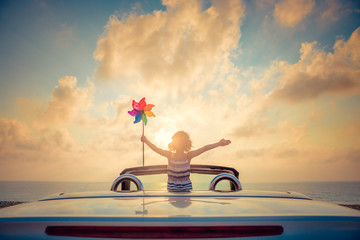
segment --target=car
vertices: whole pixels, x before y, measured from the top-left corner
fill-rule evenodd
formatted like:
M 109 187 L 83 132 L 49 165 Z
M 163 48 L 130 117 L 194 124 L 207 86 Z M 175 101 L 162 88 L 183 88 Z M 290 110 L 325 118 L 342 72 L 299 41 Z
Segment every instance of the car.
M 27 203 L 0 209 L 0 239 L 141 239 L 226 239 L 230 238 L 237 239 L 360 239 L 360 212 L 355 210 L 334 204 L 313 200 L 309 197 L 300 193 L 292 192 L 278 192 L 249 190 L 243 189 L 239 179 L 239 172 L 231 167 L 207 165 L 191 165 L 191 176 L 194 190 L 185 192 L 170 192 L 166 190 L 167 165 L 155 165 L 130 168 L 123 170 L 110 186 L 110 190 L 98 192 L 66 193 L 58 193 L 35 202 Z

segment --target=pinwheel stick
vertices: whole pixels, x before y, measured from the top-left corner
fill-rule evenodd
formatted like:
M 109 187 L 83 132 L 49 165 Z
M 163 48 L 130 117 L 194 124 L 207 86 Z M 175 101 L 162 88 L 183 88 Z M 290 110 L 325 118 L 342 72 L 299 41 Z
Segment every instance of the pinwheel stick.
M 142 150 L 143 154 L 142 157 L 143 167 L 144 165 L 144 142 L 142 142 Z M 144 121 L 142 121 L 142 134 L 144 137 Z

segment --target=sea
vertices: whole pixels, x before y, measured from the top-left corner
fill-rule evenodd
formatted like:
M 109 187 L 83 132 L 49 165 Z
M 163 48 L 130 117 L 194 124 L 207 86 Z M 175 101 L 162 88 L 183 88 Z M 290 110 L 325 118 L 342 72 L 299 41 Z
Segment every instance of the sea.
M 315 200 L 325 201 L 337 204 L 356 205 L 360 204 L 360 182 L 298 182 L 260 183 L 242 182 L 243 189 L 288 192 L 298 192 L 306 195 Z M 105 191 L 110 189 L 112 183 L 106 182 L 48 182 L 26 181 L 0 181 L 0 201 L 7 201 L 30 202 L 39 200 L 55 193 L 87 192 L 88 191 Z

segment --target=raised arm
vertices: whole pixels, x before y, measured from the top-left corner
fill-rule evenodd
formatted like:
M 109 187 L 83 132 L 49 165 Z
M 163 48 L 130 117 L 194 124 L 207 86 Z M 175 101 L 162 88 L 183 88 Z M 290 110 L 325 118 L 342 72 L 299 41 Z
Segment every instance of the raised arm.
M 167 158 L 170 158 L 171 156 L 171 152 L 169 151 L 158 148 L 157 146 L 152 143 L 143 135 L 141 138 L 142 143 L 143 142 L 151 149 L 155 152 Z
M 229 140 L 221 139 L 220 141 L 212 144 L 206 145 L 200 148 L 189 152 L 187 155 L 189 159 L 190 160 L 195 157 L 196 157 L 205 152 L 220 146 L 225 146 L 230 144 L 232 142 Z

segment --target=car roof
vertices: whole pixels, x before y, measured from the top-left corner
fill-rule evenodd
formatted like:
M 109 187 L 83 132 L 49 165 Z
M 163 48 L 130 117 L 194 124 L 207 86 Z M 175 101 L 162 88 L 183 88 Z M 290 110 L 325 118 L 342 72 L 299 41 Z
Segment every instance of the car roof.
M 191 164 L 191 173 L 206 174 L 216 174 L 227 173 L 233 175 L 238 178 L 239 178 L 239 173 L 236 169 L 229 167 L 213 165 L 205 165 Z M 152 165 L 148 166 L 145 166 L 129 168 L 123 170 L 120 174 L 120 175 L 127 174 L 132 174 L 137 176 L 148 175 L 159 174 L 163 174 L 167 173 L 167 165 Z

